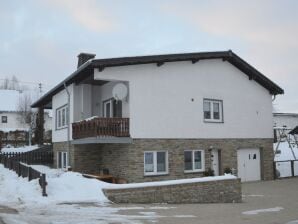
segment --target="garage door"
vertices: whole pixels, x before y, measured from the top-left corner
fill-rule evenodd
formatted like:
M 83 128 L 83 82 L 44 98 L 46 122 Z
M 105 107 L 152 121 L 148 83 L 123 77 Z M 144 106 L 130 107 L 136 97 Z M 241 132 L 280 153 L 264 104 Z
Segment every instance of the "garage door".
M 238 177 L 240 177 L 242 182 L 249 181 L 254 181 L 259 180 L 261 179 L 260 162 L 260 150 L 258 149 L 239 149 L 237 152 L 238 172 Z

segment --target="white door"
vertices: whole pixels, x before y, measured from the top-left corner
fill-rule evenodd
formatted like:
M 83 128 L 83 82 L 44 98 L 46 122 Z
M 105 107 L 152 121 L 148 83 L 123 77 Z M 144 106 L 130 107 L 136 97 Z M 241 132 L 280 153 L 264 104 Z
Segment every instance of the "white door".
M 113 101 L 111 100 L 106 100 L 108 101 L 104 101 L 103 104 L 104 109 L 103 112 L 103 117 L 104 117 L 108 118 L 113 117 Z
M 68 166 L 68 159 L 67 152 L 63 152 L 59 151 L 58 153 L 57 151 L 57 167 L 64 170 L 67 170 Z
M 212 163 L 212 168 L 214 171 L 214 175 L 217 176 L 219 175 L 219 161 L 218 150 L 216 149 L 212 149 L 211 155 L 212 159 L 211 157 Z
M 254 181 L 259 180 L 261 179 L 260 170 L 260 150 L 258 149 L 239 149 L 237 152 L 238 172 L 238 177 L 240 177 L 242 182 L 249 181 Z

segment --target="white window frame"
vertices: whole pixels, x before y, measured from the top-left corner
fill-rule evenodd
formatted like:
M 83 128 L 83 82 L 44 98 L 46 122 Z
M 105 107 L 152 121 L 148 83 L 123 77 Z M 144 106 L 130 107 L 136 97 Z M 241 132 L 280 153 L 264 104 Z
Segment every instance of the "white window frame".
M 68 126 L 68 106 L 66 105 L 63 106 L 56 109 L 56 128 L 57 130 L 65 128 Z M 63 115 L 63 111 L 64 109 L 64 113 Z M 64 125 L 63 123 L 62 121 L 64 121 Z
M 168 151 L 162 150 L 164 151 L 144 151 L 144 176 L 150 176 L 163 175 L 167 175 L 168 173 Z M 157 169 L 157 153 L 160 152 L 164 152 L 165 154 L 165 164 L 166 162 L 165 166 L 166 170 L 163 172 L 158 172 Z M 148 153 L 152 153 L 153 155 L 153 161 L 154 171 L 152 172 L 146 172 L 145 169 L 145 154 Z
M 58 151 L 57 154 L 57 167 L 58 169 L 67 170 L 68 168 L 68 153 L 65 151 Z M 59 153 L 61 153 L 61 157 L 60 158 Z M 61 167 L 59 167 L 59 164 L 61 164 Z M 64 162 L 65 160 L 65 164 Z
M 205 151 L 201 149 L 197 150 L 184 150 L 183 156 L 185 157 L 184 153 L 187 152 L 191 152 L 192 154 L 192 169 L 190 170 L 185 170 L 185 164 L 184 165 L 184 172 L 187 173 L 200 172 L 204 172 L 205 170 Z M 201 152 L 201 162 L 202 168 L 200 169 L 195 169 L 195 152 Z M 184 157 L 184 162 L 185 163 L 185 159 Z
M 103 117 L 107 117 L 106 105 L 109 103 L 110 103 L 110 118 L 112 118 L 114 113 L 113 103 L 113 99 L 110 99 L 103 101 Z
M 222 100 L 212 99 L 203 99 L 203 117 L 205 122 L 224 123 L 223 122 L 223 102 Z M 210 104 L 210 119 L 206 119 L 204 114 L 205 114 L 204 108 L 204 104 L 205 102 L 209 102 Z M 219 105 L 219 119 L 215 119 L 214 116 L 214 111 L 213 106 L 214 108 L 214 103 L 218 103 Z

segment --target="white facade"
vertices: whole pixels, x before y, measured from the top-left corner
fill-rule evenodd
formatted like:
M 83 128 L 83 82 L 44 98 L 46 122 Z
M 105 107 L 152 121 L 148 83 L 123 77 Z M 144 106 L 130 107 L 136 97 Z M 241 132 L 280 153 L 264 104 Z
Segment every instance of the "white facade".
M 20 114 L 20 109 L 19 107 L 23 104 L 25 99 L 33 99 L 36 97 L 36 93 L 33 91 L 23 91 L 13 90 L 1 89 L 0 92 L 0 131 L 2 131 L 6 132 L 18 130 L 23 131 L 28 131 L 29 129 L 29 125 L 24 122 L 24 120 Z M 51 124 L 52 126 L 52 118 L 50 115 L 50 111 L 46 111 L 44 115 L 45 124 L 44 125 L 45 131 L 51 130 L 52 129 Z M 2 122 L 2 117 L 6 117 L 7 118 L 7 122 Z M 25 102 L 28 103 L 30 102 Z
M 123 101 L 122 116 L 130 118 L 130 133 L 132 138 L 241 138 L 273 138 L 272 125 L 272 98 L 269 91 L 253 80 L 249 80 L 248 76 L 229 63 L 218 59 L 214 60 L 203 60 L 194 64 L 190 62 L 169 62 L 159 67 L 155 64 L 135 65 L 115 67 L 108 67 L 100 72 L 95 68 L 94 78 L 98 80 L 111 81 L 103 85 L 92 85 L 88 84 L 78 85 L 73 84 L 67 87 L 71 93 L 70 108 L 70 123 L 94 116 L 102 116 L 102 102 L 112 97 L 112 88 L 118 81 L 123 82 L 129 87 L 129 96 Z M 203 102 L 204 98 L 221 100 L 223 105 L 223 123 L 210 123 L 204 122 L 203 113 Z M 56 130 L 55 126 L 56 109 L 67 104 L 67 95 L 64 89 L 53 97 L 53 142 L 67 141 L 67 129 Z
M 126 66 L 106 68 L 101 72 L 95 69 L 95 79 L 104 80 L 120 80 L 129 82 L 129 93 L 130 131 L 132 138 L 273 138 L 272 125 L 272 98 L 269 91 L 256 82 L 247 78 L 249 77 L 229 63 L 219 60 L 203 60 L 195 64 L 188 62 L 176 62 L 166 63 L 159 67 L 154 64 Z M 223 123 L 205 123 L 203 117 L 203 98 L 223 100 Z
M 64 106 L 68 104 L 68 95 L 65 89 L 64 91 L 61 91 L 57 94 L 53 96 L 52 103 L 53 116 L 52 123 L 52 142 L 56 142 L 67 141 L 67 128 L 59 129 L 57 129 L 56 121 L 57 117 L 57 112 L 56 114 L 57 109 Z M 74 85 L 72 84 L 67 87 L 70 94 L 70 123 L 71 123 L 75 120 L 73 119 L 75 112 L 74 114 L 75 109 L 74 104 L 74 94 Z M 72 136 L 72 130 L 70 127 L 70 136 Z M 76 100 L 79 101 L 79 99 Z
M 13 111 L 9 111 L 11 112 L 0 112 L 0 131 L 2 131 L 6 132 L 18 130 L 23 131 L 28 131 L 29 129 L 29 125 L 24 122 L 19 112 Z M 45 131 L 51 130 L 52 128 L 52 119 L 47 112 L 46 114 L 45 112 L 44 117 L 45 122 L 44 125 Z M 6 116 L 7 118 L 7 123 L 2 123 L 2 116 Z
M 6 132 L 18 130 L 23 131 L 28 131 L 29 129 L 29 125 L 23 122 L 22 123 L 22 118 L 20 114 L 17 112 L 0 112 L 0 130 Z M 2 123 L 2 116 L 6 116 L 7 118 L 7 123 Z

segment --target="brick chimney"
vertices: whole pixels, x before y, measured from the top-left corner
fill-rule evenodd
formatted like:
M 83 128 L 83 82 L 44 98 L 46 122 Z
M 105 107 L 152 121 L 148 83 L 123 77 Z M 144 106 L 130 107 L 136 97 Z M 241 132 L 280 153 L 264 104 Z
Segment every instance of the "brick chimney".
M 85 53 L 81 53 L 77 56 L 78 58 L 78 63 L 77 68 L 78 68 L 83 64 L 89 60 L 95 58 L 96 54 Z

